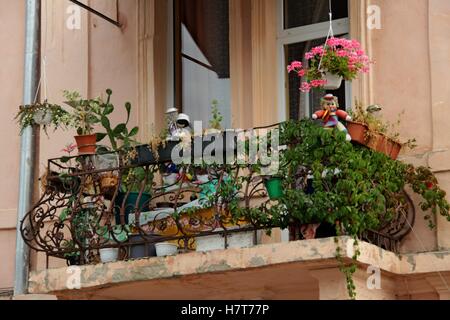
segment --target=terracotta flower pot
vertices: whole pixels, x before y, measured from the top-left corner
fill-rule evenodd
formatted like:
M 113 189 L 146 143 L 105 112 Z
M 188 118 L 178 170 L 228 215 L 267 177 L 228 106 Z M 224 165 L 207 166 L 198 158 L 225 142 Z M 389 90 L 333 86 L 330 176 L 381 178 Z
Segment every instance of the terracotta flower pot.
M 347 124 L 348 133 L 349 133 L 353 141 L 357 142 L 361 144 L 366 145 L 367 143 L 367 134 L 368 128 L 366 124 L 350 121 L 348 121 Z
M 385 136 L 382 142 L 378 147 L 378 151 L 383 153 L 390 157 L 394 160 L 397 159 L 399 153 L 402 147 L 402 145 L 392 139 Z
M 91 134 L 93 135 L 89 135 L 75 136 L 75 138 L 79 152 L 77 153 L 80 155 L 84 155 L 95 154 L 96 152 L 96 134 Z
M 372 132 L 371 131 L 369 138 L 368 138 L 366 146 L 371 149 L 375 151 L 382 152 L 381 150 L 383 150 L 384 139 L 384 135 L 378 133 Z
M 380 152 L 388 156 L 394 160 L 397 158 L 402 146 L 401 144 L 389 138 L 383 134 L 377 133 L 371 133 L 367 146 L 375 151 Z
M 402 146 L 401 144 L 395 141 L 392 141 L 392 149 L 390 151 L 389 155 L 392 159 L 396 160 L 401 150 Z

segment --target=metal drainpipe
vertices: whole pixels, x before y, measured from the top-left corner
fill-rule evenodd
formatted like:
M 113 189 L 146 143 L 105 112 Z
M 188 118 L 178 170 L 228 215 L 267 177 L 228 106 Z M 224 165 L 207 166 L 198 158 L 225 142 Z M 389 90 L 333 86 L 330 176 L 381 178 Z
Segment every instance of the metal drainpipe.
M 24 131 L 21 137 L 20 162 L 19 195 L 17 220 L 15 274 L 14 295 L 26 294 L 28 290 L 29 260 L 29 249 L 22 237 L 19 228 L 21 221 L 32 206 L 34 187 L 34 179 L 37 139 L 35 128 L 28 127 Z M 24 74 L 23 97 L 23 105 L 34 104 L 40 76 L 40 54 L 41 0 L 26 0 L 26 16 L 25 55 Z

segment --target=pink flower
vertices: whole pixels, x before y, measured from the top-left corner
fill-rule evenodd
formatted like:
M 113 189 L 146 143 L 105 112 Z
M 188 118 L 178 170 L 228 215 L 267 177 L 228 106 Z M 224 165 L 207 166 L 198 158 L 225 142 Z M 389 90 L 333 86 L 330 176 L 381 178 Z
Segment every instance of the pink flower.
M 311 86 L 314 87 L 319 87 L 323 86 L 328 82 L 324 79 L 318 79 L 316 80 L 312 80 L 311 82 Z
M 336 53 L 338 57 L 346 57 L 348 56 L 348 52 L 344 50 L 338 50 Z
M 307 82 L 303 82 L 301 85 L 300 90 L 303 92 L 309 92 L 311 88 L 311 85 Z
M 321 46 L 316 46 L 318 47 L 314 47 L 310 52 L 314 55 L 323 55 L 324 53 L 324 48 Z
M 297 69 L 303 68 L 302 67 L 302 63 L 298 61 L 293 61 L 287 68 L 287 69 L 289 73 L 296 70 Z
M 305 75 L 305 71 L 306 70 L 302 69 L 300 70 L 299 70 L 297 74 L 298 74 L 299 77 L 303 77 Z
M 335 47 L 335 46 L 339 45 L 340 41 L 338 38 L 335 38 L 333 37 L 329 39 L 328 40 L 326 44 L 331 47 Z
M 361 46 L 359 42 L 357 40 L 353 39 L 352 41 L 351 39 L 351 44 L 354 49 L 359 49 Z
M 69 154 L 73 152 L 77 147 L 77 145 L 72 143 L 73 144 L 67 144 L 64 149 L 60 150 L 63 152 L 65 152 Z
M 305 58 L 308 60 L 312 59 L 314 56 L 315 55 L 310 52 L 308 52 L 305 54 Z
M 302 68 L 302 63 L 299 61 L 293 61 L 291 64 L 292 67 L 295 68 Z
M 364 50 L 357 50 L 356 53 L 358 56 L 364 56 L 365 55 Z

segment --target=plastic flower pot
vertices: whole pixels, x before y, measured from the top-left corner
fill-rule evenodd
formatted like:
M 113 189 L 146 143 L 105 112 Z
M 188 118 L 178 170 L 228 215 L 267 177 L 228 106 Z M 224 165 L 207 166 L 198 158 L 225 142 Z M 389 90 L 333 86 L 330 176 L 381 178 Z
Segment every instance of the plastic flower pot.
M 160 163 L 167 162 L 171 161 L 172 157 L 172 152 L 175 147 L 181 142 L 178 141 L 166 141 L 164 146 L 158 146 L 158 155 L 155 155 L 152 150 L 150 145 L 146 144 L 147 145 L 140 145 L 136 147 L 137 156 L 132 163 L 137 165 L 141 165 L 153 163 Z
M 216 235 L 200 236 L 195 238 L 196 246 L 196 251 L 203 252 L 215 250 L 225 250 L 225 237 L 221 232 Z M 228 248 L 243 248 L 250 247 L 254 246 L 254 231 L 246 231 L 244 232 L 236 232 L 227 234 L 227 242 Z M 223 231 L 222 227 L 215 230 L 218 231 Z
M 130 247 L 129 250 L 129 258 L 131 259 L 135 259 L 149 257 L 154 257 L 157 255 L 156 252 L 155 244 L 153 243 L 147 243 L 147 244 L 143 242 L 144 239 L 139 235 L 131 235 L 129 238 Z M 156 235 L 147 235 L 146 238 L 150 237 L 152 241 L 157 241 L 158 236 Z
M 176 173 L 169 173 L 171 174 L 164 175 L 163 178 L 163 182 L 164 186 L 171 186 L 176 184 L 178 180 L 178 174 Z
M 138 204 L 138 208 L 136 208 L 136 202 L 140 192 L 131 192 L 128 194 L 123 192 L 119 192 L 115 200 L 115 214 L 116 224 L 121 224 L 121 210 L 124 205 L 124 220 L 125 224 L 128 224 L 128 215 L 137 211 L 134 209 L 138 209 L 140 212 L 145 211 L 145 207 L 150 203 L 151 195 L 147 193 L 142 193 L 140 200 Z
M 352 139 L 352 141 L 356 142 L 363 145 L 366 145 L 367 141 L 367 132 L 368 128 L 366 124 L 351 121 L 347 121 L 347 126 L 348 132 Z
M 118 260 L 119 249 L 117 248 L 101 248 L 103 249 L 99 249 L 100 257 L 102 263 L 105 263 L 114 262 Z
M 337 75 L 329 72 L 325 72 L 323 77 L 326 81 L 326 85 L 325 83 L 324 88 L 326 90 L 336 90 L 340 88 L 341 84 L 343 79 L 342 76 Z
M 161 242 L 163 243 L 156 243 L 155 246 L 156 250 L 156 254 L 158 257 L 165 256 L 169 256 L 176 255 L 178 252 L 178 247 L 176 244 L 165 242 Z
M 270 199 L 273 200 L 278 200 L 283 194 L 282 185 L 282 181 L 281 177 L 272 177 L 265 179 L 264 183 Z
M 75 138 L 79 152 L 77 153 L 80 155 L 91 155 L 96 153 L 96 134 L 91 134 L 93 135 L 89 135 L 75 136 Z

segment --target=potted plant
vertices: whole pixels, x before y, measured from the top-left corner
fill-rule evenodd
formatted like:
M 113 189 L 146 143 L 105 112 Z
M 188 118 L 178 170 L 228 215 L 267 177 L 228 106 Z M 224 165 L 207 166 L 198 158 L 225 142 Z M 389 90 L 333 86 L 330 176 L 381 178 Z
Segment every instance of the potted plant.
M 156 255 L 160 257 L 163 256 L 169 256 L 176 255 L 178 252 L 178 245 L 168 242 L 161 242 L 155 244 L 156 251 Z
M 305 54 L 305 60 L 308 64 L 307 68 L 301 61 L 293 61 L 288 67 L 288 72 L 295 72 L 300 78 L 307 78 L 302 83 L 300 88 L 302 92 L 308 92 L 313 88 L 321 87 L 327 90 L 334 90 L 340 87 L 342 79 L 349 81 L 355 79 L 360 72 L 367 73 L 369 70 L 370 61 L 367 55 L 363 51 L 359 42 L 355 40 L 350 40 L 343 38 L 330 37 L 324 45 L 315 47 Z
M 81 265 L 80 255 L 80 253 L 77 248 L 74 241 L 72 240 L 66 240 L 62 242 L 61 248 L 65 251 L 64 256 L 65 260 L 66 259 L 68 267 L 69 266 Z
M 120 189 L 115 199 L 115 212 L 116 224 L 128 224 L 130 214 L 144 211 L 150 204 L 153 179 L 153 172 L 149 170 L 146 170 L 142 167 L 135 167 L 127 170 L 123 178 L 123 182 L 120 186 Z M 121 219 L 123 214 L 123 220 Z
M 20 106 L 19 111 L 15 117 L 20 125 L 20 134 L 22 134 L 24 129 L 29 126 L 38 125 L 43 126 L 45 132 L 47 135 L 47 127 L 51 126 L 55 129 L 62 127 L 64 128 L 68 126 L 70 120 L 69 113 L 62 108 L 58 105 L 49 103 L 46 101 L 43 103 L 36 103 L 36 104 Z
M 360 102 L 356 102 L 355 109 L 351 112 L 352 116 L 352 121 L 347 121 L 347 129 L 353 141 L 366 146 L 371 149 L 385 154 L 395 160 L 403 147 L 413 148 L 415 145 L 415 139 L 410 139 L 404 143 L 400 142 L 399 135 L 396 131 L 396 127 L 400 124 L 400 114 L 399 118 L 395 124 L 391 124 L 383 121 L 375 114 L 382 109 L 377 105 L 372 105 L 364 109 Z
M 96 145 L 97 137 L 94 131 L 94 125 L 98 124 L 100 121 L 97 115 L 100 112 L 101 98 L 86 100 L 82 99 L 80 94 L 77 92 L 72 92 L 65 90 L 63 95 L 68 101 L 64 102 L 72 108 L 71 117 L 71 124 L 76 130 L 78 135 L 74 137 L 78 146 L 79 155 L 90 155 L 96 153 Z
M 278 176 L 269 176 L 264 179 L 264 181 L 265 187 L 269 196 L 270 200 L 277 200 L 283 195 L 282 182 L 282 177 Z
M 97 229 L 97 234 L 107 241 L 105 247 L 99 249 L 100 258 L 103 263 L 114 262 L 118 260 L 119 254 L 119 249 L 116 245 L 127 241 L 130 231 L 130 227 L 127 225 L 124 226 L 120 225 L 113 226 L 103 226 Z M 110 247 L 107 246 L 110 245 Z
M 137 143 L 135 138 L 139 132 L 139 127 L 136 126 L 130 129 L 128 127 L 130 119 L 132 106 L 129 102 L 125 103 L 126 117 L 126 121 L 120 123 L 113 127 L 112 126 L 109 118 L 115 110 L 114 106 L 111 102 L 112 90 L 107 88 L 106 93 L 107 97 L 106 102 L 102 102 L 95 111 L 100 123 L 106 132 L 98 132 L 96 135 L 96 143 L 103 141 L 107 136 L 109 140 L 111 149 L 116 152 L 123 153 L 132 149 Z M 101 152 L 108 152 L 109 147 L 102 145 L 97 150 Z

